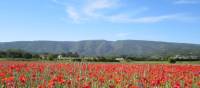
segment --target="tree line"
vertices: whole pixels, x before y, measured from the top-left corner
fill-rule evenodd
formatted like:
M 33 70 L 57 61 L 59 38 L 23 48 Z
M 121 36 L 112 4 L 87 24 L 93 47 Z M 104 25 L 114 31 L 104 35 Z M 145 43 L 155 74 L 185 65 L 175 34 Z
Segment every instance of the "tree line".
M 36 55 L 32 55 L 34 54 L 21 50 L 13 49 L 9 49 L 5 51 L 0 51 L 0 58 L 24 58 L 29 59 L 34 57 Z
M 177 61 L 195 61 L 200 60 L 200 58 L 194 59 L 187 58 L 185 59 L 177 58 L 173 59 L 172 57 L 174 56 L 172 56 L 156 57 L 152 58 L 149 56 L 139 56 L 141 57 L 133 56 L 124 55 L 118 56 L 91 56 L 93 57 L 87 56 L 81 56 L 76 52 L 59 53 L 55 54 L 51 53 L 31 53 L 23 50 L 15 49 L 7 49 L 9 50 L 1 51 L 0 52 L 0 58 L 16 60 L 32 60 L 36 59 L 47 60 L 58 60 L 60 55 L 60 57 L 73 57 L 72 61 L 77 61 L 81 62 L 79 61 L 96 62 L 118 62 L 120 61 L 115 59 L 118 58 L 123 58 L 123 60 L 128 62 L 133 61 L 168 61 L 168 60 L 173 62 L 174 60 Z
M 9 50 L 1 51 L 0 52 L 0 58 L 6 58 L 4 59 L 8 58 L 10 59 L 14 58 L 12 59 L 16 58 L 29 59 L 37 58 L 38 60 L 39 58 L 42 59 L 42 58 L 45 59 L 54 59 L 58 57 L 58 55 L 62 55 L 64 57 L 79 57 L 79 54 L 76 52 L 72 53 L 74 52 L 62 53 L 58 54 L 48 53 L 31 53 L 23 50 L 17 49 L 7 49 Z

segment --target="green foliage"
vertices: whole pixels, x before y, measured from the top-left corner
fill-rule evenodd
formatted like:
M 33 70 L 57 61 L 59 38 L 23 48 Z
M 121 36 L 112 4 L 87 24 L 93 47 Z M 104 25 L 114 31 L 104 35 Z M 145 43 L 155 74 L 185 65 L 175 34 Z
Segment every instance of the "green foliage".
M 31 59 L 32 58 L 32 54 L 24 51 L 22 50 L 14 49 L 10 49 L 6 51 L 0 51 L 0 57 L 3 58 L 20 58 Z
M 6 56 L 6 52 L 0 51 L 0 58 L 5 58 Z
M 22 58 L 23 56 L 24 51 L 16 49 L 11 49 L 7 50 L 6 54 L 7 52 L 7 57 L 14 58 Z
M 47 58 L 48 58 L 48 60 L 52 61 L 56 60 L 57 57 L 55 56 L 57 55 L 49 54 Z
M 71 60 L 74 62 L 79 62 L 83 61 L 79 58 L 75 58 Z
M 31 59 L 32 58 L 32 54 L 30 53 L 24 53 L 23 56 L 23 58 L 27 59 Z
M 63 56 L 61 57 L 79 57 L 79 54 L 76 52 L 72 53 L 74 52 L 63 53 L 65 52 L 59 54 Z
M 176 60 L 174 59 L 169 58 L 168 61 L 169 63 L 174 64 L 176 63 Z
M 33 53 L 32 58 L 40 58 L 39 54 L 34 54 Z

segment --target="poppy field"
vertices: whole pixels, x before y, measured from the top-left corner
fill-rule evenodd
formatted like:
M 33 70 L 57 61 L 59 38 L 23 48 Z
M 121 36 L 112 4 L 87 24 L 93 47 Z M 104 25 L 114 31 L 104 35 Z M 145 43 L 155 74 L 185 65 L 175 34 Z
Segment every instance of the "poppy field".
M 0 61 L 0 88 L 200 88 L 200 65 L 181 65 L 159 64 L 139 64 L 105 63 L 69 63 L 47 62 L 33 62 L 11 61 Z

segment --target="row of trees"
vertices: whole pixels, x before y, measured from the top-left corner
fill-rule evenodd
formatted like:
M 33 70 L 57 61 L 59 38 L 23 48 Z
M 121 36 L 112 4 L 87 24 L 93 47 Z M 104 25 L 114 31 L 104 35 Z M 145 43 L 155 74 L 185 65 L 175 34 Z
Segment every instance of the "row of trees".
M 10 59 L 14 58 L 14 59 L 16 58 L 31 59 L 29 60 L 34 59 L 51 60 L 55 60 L 59 58 L 59 56 L 62 57 L 72 57 L 76 58 L 71 61 L 81 61 L 98 62 L 116 62 L 120 61 L 115 59 L 118 58 L 123 58 L 123 60 L 128 62 L 131 61 L 167 61 L 172 59 L 174 58 L 170 58 L 173 56 L 158 57 L 154 57 L 154 58 L 146 56 L 145 58 L 144 56 L 138 57 L 124 55 L 118 56 L 95 56 L 91 57 L 83 56 L 78 56 L 80 55 L 76 52 L 72 53 L 74 52 L 62 53 L 57 54 L 47 53 L 39 53 L 41 54 L 35 53 L 30 53 L 22 50 L 14 49 L 10 49 L 5 51 L 0 51 L 0 58 L 12 58 Z M 174 59 L 180 61 L 182 60 L 183 62 L 183 60 L 190 61 L 200 60 L 199 58 L 197 59 L 182 59 L 176 58 L 178 59 Z
M 66 53 L 62 53 L 58 55 L 61 55 L 63 57 L 79 57 L 79 54 L 76 52 L 72 53 L 74 52 L 70 52 Z
M 35 55 L 32 54 L 28 52 L 23 51 L 23 50 L 10 49 L 6 51 L 0 51 L 0 58 L 23 58 L 30 59 L 34 57 Z
M 36 53 L 32 53 L 17 49 L 11 49 L 4 51 L 0 51 L 0 58 L 16 58 L 31 59 L 35 58 L 39 59 L 37 58 L 44 59 L 55 59 L 56 58 L 60 55 L 63 57 L 79 57 L 79 54 L 77 52 L 73 53 L 74 52 L 62 53 L 58 54 L 48 53 L 38 53 L 40 54 Z

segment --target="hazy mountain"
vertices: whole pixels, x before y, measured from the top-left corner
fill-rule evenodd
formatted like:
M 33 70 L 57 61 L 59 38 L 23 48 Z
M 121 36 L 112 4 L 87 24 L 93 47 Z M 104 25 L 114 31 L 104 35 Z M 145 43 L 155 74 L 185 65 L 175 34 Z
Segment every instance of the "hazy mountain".
M 166 55 L 185 54 L 189 54 L 190 53 L 198 55 L 200 55 L 200 45 L 196 44 L 173 43 L 163 42 L 148 41 L 132 40 L 109 41 L 101 40 L 88 40 L 86 41 L 76 41 L 78 42 L 72 41 L 28 41 L 8 42 L 1 42 L 0 45 L 0 50 L 15 49 L 21 49 L 26 51 L 38 53 L 49 52 L 53 53 L 70 52 L 77 52 L 81 55 L 101 56 L 102 55 L 123 55 L 142 56 L 146 56 L 155 55 L 159 56 Z

